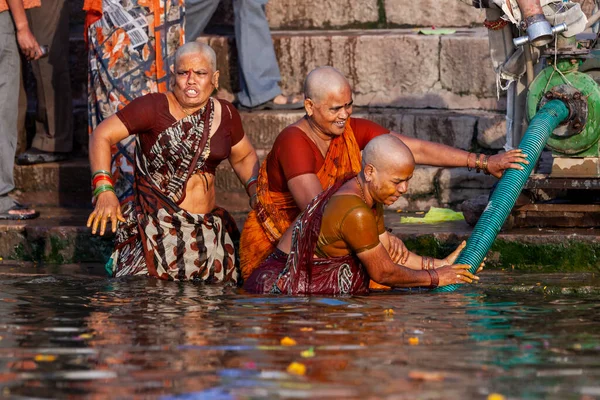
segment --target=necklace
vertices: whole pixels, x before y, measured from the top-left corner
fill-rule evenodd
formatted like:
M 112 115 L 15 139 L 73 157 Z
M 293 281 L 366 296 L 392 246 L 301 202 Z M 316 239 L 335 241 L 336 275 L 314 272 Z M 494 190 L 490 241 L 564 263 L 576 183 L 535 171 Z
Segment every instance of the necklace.
M 355 176 L 355 179 L 360 190 L 362 200 L 366 203 L 366 200 L 363 188 L 359 180 L 358 176 Z

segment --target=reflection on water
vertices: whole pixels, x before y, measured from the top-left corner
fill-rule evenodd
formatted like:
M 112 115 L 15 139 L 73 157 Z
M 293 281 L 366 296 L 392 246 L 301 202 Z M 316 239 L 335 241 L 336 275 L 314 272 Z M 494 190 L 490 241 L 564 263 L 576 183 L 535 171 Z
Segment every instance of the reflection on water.
M 486 284 L 449 294 L 397 293 L 348 298 L 285 298 L 248 296 L 233 288 L 174 283 L 138 278 L 113 280 L 83 275 L 6 275 L 7 267 L 0 267 L 4 273 L 0 282 L 0 382 L 3 396 L 114 398 L 138 396 L 184 399 L 293 398 L 352 398 L 441 399 L 486 398 L 489 393 L 500 393 L 506 398 L 600 399 L 600 295 L 563 297 L 492 290 Z M 307 368 L 286 371 L 293 361 Z M 282 346 L 282 338 L 289 337 L 296 345 Z

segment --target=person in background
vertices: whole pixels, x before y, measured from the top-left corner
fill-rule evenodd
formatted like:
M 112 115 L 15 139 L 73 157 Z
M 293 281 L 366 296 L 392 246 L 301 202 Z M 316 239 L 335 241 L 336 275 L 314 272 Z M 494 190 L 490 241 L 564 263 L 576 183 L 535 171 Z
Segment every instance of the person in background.
M 233 0 L 235 31 L 235 36 L 239 67 L 240 91 L 237 95 L 238 107 L 242 109 L 258 110 L 263 109 L 299 109 L 303 108 L 302 95 L 283 95 L 279 85 L 281 78 L 278 64 L 274 49 L 269 26 L 265 11 L 266 0 Z M 186 10 L 185 35 L 188 42 L 196 40 L 202 33 L 216 10 L 221 0 L 185 0 Z
M 16 162 L 20 165 L 25 165 L 61 161 L 67 159 L 73 147 L 73 125 L 72 98 L 69 69 L 69 8 L 67 0 L 43 0 L 40 7 L 27 10 L 27 14 L 32 32 L 38 43 L 47 49 L 47 54 L 43 57 L 31 62 L 33 73 L 36 81 L 37 95 L 36 132 L 30 149 L 18 155 Z M 19 118 L 24 118 L 26 109 L 19 109 Z M 23 126 L 25 121 L 19 121 L 19 125 Z M 22 105 L 26 106 L 26 102 L 20 101 Z
M 14 160 L 17 142 L 17 122 L 19 87 L 21 68 L 19 49 L 28 60 L 36 60 L 41 57 L 42 51 L 30 29 L 25 12 L 25 8 L 40 7 L 40 0 L 0 0 L 0 219 L 7 220 L 15 220 L 35 218 L 40 214 L 33 209 L 24 207 L 7 194 L 14 189 Z

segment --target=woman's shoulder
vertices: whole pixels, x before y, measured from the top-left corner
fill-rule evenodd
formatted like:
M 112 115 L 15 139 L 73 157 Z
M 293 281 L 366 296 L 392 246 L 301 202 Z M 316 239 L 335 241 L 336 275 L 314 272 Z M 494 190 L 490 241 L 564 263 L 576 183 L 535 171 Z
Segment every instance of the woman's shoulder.
M 220 104 L 221 108 L 221 114 L 225 117 L 231 119 L 237 118 L 241 118 L 239 114 L 239 112 L 234 105 L 230 102 L 224 99 L 217 98 L 213 98 Z

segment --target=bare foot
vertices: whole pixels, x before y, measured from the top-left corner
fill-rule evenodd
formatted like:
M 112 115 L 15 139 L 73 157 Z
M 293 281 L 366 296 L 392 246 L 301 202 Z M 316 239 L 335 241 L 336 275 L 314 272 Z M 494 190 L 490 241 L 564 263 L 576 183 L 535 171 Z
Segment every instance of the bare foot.
M 274 104 L 280 104 L 278 105 L 286 104 L 290 104 L 297 103 L 302 102 L 304 97 L 305 96 L 296 94 L 296 95 L 285 96 L 281 94 L 277 96 L 272 100 Z

